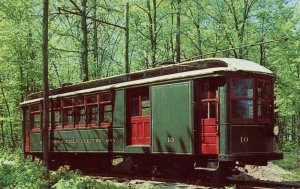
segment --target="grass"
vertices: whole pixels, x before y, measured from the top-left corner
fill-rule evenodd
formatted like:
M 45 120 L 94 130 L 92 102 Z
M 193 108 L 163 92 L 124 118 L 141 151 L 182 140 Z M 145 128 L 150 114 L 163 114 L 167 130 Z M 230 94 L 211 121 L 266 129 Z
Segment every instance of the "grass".
M 300 157 L 298 154 L 292 153 L 285 153 L 284 155 L 284 159 L 276 161 L 274 163 L 279 166 L 283 168 L 292 172 L 292 174 L 282 175 L 283 177 L 284 178 L 291 181 L 300 181 Z

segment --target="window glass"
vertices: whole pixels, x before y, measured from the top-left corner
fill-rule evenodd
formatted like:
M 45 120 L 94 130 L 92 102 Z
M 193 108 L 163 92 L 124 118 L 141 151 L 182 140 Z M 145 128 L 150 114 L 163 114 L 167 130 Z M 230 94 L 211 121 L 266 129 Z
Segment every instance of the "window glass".
M 54 121 L 54 126 L 62 125 L 61 124 L 61 117 L 59 109 L 58 111 L 54 111 L 54 120 L 53 123 Z
M 252 119 L 253 117 L 253 100 L 232 100 L 232 106 L 231 113 L 233 118 L 241 118 Z
M 150 115 L 150 107 L 144 107 L 146 108 L 142 108 L 142 116 Z
M 75 100 L 75 105 L 83 105 L 84 103 L 84 98 L 82 97 L 77 97 Z
M 64 109 L 63 112 L 63 124 L 66 125 L 73 125 L 73 110 L 71 109 Z
M 260 99 L 271 100 L 272 96 L 272 92 L 271 83 L 266 81 L 260 80 L 259 79 L 257 86 L 257 95 L 258 99 Z
M 202 102 L 202 119 L 207 119 L 208 117 L 208 102 L 204 102 L 203 104 Z
M 72 99 L 65 99 L 63 102 L 63 106 L 66 107 L 74 105 L 73 104 Z
M 89 124 L 93 124 L 98 123 L 98 106 L 96 105 L 92 106 L 88 106 L 87 109 L 87 123 Z
M 216 102 L 209 102 L 209 118 L 216 118 L 216 112 L 217 114 L 216 110 L 217 112 L 216 106 Z
M 100 97 L 100 102 L 110 102 L 112 100 L 112 96 L 109 92 L 108 94 L 101 94 Z
M 258 118 L 265 119 L 271 119 L 271 115 L 272 107 L 270 103 L 266 102 L 258 102 L 257 107 L 257 114 Z
M 232 94 L 235 98 L 236 97 L 253 98 L 253 80 L 251 79 L 233 79 L 232 82 Z
M 203 86 L 202 99 L 208 99 L 209 97 L 208 95 L 209 91 L 208 93 L 209 89 L 209 85 L 208 81 L 205 81 L 203 85 L 205 86 Z
M 103 121 L 105 123 L 112 123 L 112 112 L 104 112 Z
M 139 114 L 139 96 L 137 95 L 133 96 L 132 95 L 131 101 L 131 105 L 130 103 L 131 107 L 131 116 L 138 116 Z
M 75 118 L 75 123 L 76 125 L 80 125 L 85 124 L 85 108 L 83 107 L 79 107 L 75 108 L 74 116 Z
M 105 104 L 107 105 L 103 105 L 103 111 L 102 118 L 102 122 L 107 123 L 112 123 L 112 105 L 110 104 Z
M 40 113 L 37 113 L 33 114 L 33 128 L 41 128 L 41 117 Z
M 150 103 L 149 96 L 142 96 L 142 107 L 150 107 Z
M 216 102 L 212 101 L 208 102 L 203 102 L 202 105 L 202 119 L 216 118 L 216 110 L 217 112 L 216 106 Z
M 91 96 L 87 97 L 87 103 L 90 104 L 97 103 L 97 96 Z

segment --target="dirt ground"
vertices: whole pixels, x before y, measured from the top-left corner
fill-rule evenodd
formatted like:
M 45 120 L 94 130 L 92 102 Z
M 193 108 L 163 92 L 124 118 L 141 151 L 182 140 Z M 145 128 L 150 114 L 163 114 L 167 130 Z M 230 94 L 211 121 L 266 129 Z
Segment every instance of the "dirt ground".
M 294 180 L 300 178 L 300 175 L 295 175 L 295 173 L 293 173 L 278 166 L 270 162 L 269 162 L 267 166 L 256 166 L 246 165 L 245 168 L 240 168 L 238 169 L 242 172 L 238 175 L 234 176 L 234 179 L 243 180 L 254 180 L 252 179 L 266 180 L 279 182 L 290 181 L 300 181 L 300 180 Z

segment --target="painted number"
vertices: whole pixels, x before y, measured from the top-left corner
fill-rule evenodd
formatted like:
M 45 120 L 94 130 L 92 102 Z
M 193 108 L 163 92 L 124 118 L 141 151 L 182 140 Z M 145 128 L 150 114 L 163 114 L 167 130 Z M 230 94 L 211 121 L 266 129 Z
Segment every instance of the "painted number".
M 241 143 L 245 143 L 249 142 L 249 138 L 247 137 L 240 137 L 240 141 Z
M 173 143 L 175 139 L 173 138 L 175 137 L 170 137 L 170 135 L 167 139 L 168 143 Z

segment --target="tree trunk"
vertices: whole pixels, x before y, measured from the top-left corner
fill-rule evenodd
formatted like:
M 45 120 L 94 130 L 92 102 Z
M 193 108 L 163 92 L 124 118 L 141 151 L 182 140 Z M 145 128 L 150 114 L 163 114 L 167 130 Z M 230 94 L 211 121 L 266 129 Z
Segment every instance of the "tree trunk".
M 82 9 L 82 18 L 81 22 L 82 38 L 82 75 L 83 73 L 82 79 L 83 81 L 87 81 L 89 80 L 88 61 L 88 35 L 87 18 L 87 0 L 83 0 L 81 1 Z
M 177 10 L 176 25 L 176 48 L 175 46 L 176 52 L 176 62 L 179 63 L 181 58 L 180 55 L 181 50 L 180 45 L 180 17 L 181 7 L 180 9 L 181 0 L 177 0 Z
M 0 119 L 0 123 L 1 135 L 1 147 L 4 147 L 5 145 L 5 137 L 3 125 L 3 121 L 1 120 Z M 0 114 L 0 118 L 1 117 L 4 115 Z
M 157 9 L 156 4 L 156 0 L 153 0 L 153 19 L 151 14 L 152 10 L 151 9 L 150 0 L 147 0 L 148 15 L 149 25 L 150 40 L 151 48 L 151 55 L 152 63 L 151 67 L 155 67 L 156 65 L 156 53 L 157 39 L 156 35 L 157 30 L 156 17 L 156 13 Z
M 95 66 L 94 77 L 95 79 L 99 78 L 99 61 L 98 44 L 98 35 L 97 31 L 98 27 L 97 28 L 98 24 L 97 21 L 94 20 L 94 24 L 93 22 L 94 28 L 93 27 L 94 31 L 93 33 L 94 47 L 94 58 Z M 97 18 L 97 0 L 94 0 L 94 8 L 93 6 L 94 12 L 94 18 Z
M 124 51 L 125 55 L 125 73 L 130 73 L 129 60 L 129 4 L 127 1 L 125 8 L 125 49 L 124 47 L 125 53 Z
M 14 150 L 16 146 L 15 144 L 15 140 L 13 136 L 13 124 L 11 120 L 11 116 L 10 107 L 7 100 L 5 93 L 3 88 L 1 86 L 1 93 L 3 97 L 5 106 L 6 108 L 7 115 L 9 119 L 10 133 L 11 143 Z M 0 79 L 0 85 L 2 82 L 1 77 Z
M 49 146 L 49 95 L 48 74 L 48 18 L 49 0 L 44 0 L 43 9 L 43 119 L 42 136 L 43 156 L 43 161 L 44 165 L 48 168 L 49 166 L 49 152 L 48 154 Z M 47 174 L 46 176 L 48 179 L 49 175 L 49 171 L 47 168 Z

